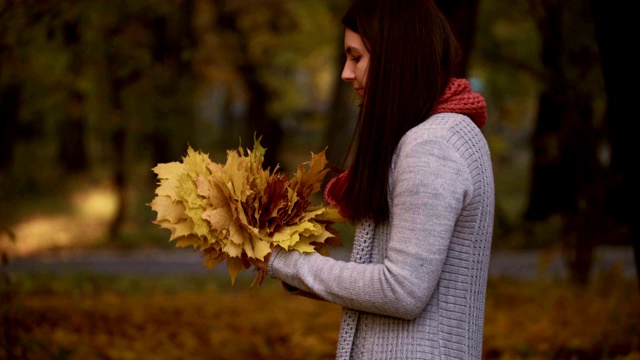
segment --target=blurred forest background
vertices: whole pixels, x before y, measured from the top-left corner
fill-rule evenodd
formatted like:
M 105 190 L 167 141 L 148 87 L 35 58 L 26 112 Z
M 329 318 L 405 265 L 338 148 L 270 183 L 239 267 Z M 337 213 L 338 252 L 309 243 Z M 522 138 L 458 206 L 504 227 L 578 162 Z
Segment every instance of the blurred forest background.
M 0 0 L 0 249 L 4 264 L 12 258 L 58 249 L 168 247 L 168 233 L 152 223 L 156 215 L 147 204 L 153 199 L 157 179 L 151 170 L 156 164 L 182 160 L 188 146 L 207 153 L 216 161 L 224 161 L 227 149 L 252 146 L 254 132 L 262 136 L 267 166 L 289 172 L 325 147 L 331 163 L 342 167 L 359 102 L 353 90 L 339 79 L 344 59 L 340 18 L 349 0 L 91 0 Z M 632 149 L 630 123 L 635 118 L 631 93 L 623 83 L 638 83 L 628 50 L 614 46 L 622 34 L 631 34 L 630 11 L 596 0 L 439 0 L 465 52 L 457 76 L 469 78 L 475 90 L 486 96 L 490 118 L 483 130 L 492 151 L 497 195 L 494 249 L 539 249 L 562 256 L 568 262 L 570 283 L 581 287 L 593 281 L 594 253 L 599 246 L 622 246 L 634 249 L 637 275 L 639 254 L 636 196 L 637 175 L 631 169 Z M 522 323 L 509 330 L 503 320 L 488 323 L 488 351 L 502 347 L 499 335 L 519 333 Z M 589 326 L 586 307 L 596 304 L 601 315 L 605 304 L 585 301 L 566 321 L 585 320 L 572 328 L 581 331 Z M 499 291 L 508 299 L 523 294 L 511 285 Z M 537 327 L 521 343 L 529 344 L 546 332 Z M 329 346 L 321 351 L 332 352 L 333 331 L 318 341 Z M 577 295 L 555 292 L 555 304 Z M 550 309 L 521 308 L 522 317 Z M 149 303 L 121 305 L 144 312 Z M 549 314 L 569 316 L 562 305 Z M 600 281 L 599 295 L 613 282 Z M 69 283 L 51 291 L 66 294 Z M 638 327 L 613 329 L 624 335 Z M 489 310 L 503 307 L 489 299 Z M 351 228 L 341 228 L 347 243 Z M 546 341 L 564 341 L 551 334 Z M 627 294 L 614 294 L 623 303 Z M 603 342 L 601 332 L 591 337 Z M 192 298 L 192 306 L 205 300 Z M 238 347 L 228 350 L 237 356 Z
M 168 235 L 151 223 L 155 215 L 146 204 L 153 198 L 155 164 L 181 160 L 189 145 L 210 154 L 215 161 L 223 161 L 228 149 L 251 146 L 256 132 L 267 149 L 265 165 L 289 171 L 325 147 L 333 164 L 342 166 L 358 101 L 350 87 L 339 79 L 344 58 L 339 20 L 348 0 L 245 0 L 29 1 L 5 0 L 0 2 L 0 223 L 5 244 L 14 238 L 14 252 L 97 243 L 161 243 Z M 468 78 L 489 103 L 489 124 L 483 129 L 493 154 L 497 191 L 497 213 L 494 248 L 557 248 L 570 263 L 575 282 L 587 283 L 595 246 L 638 244 L 634 213 L 630 205 L 632 181 L 630 132 L 623 126 L 632 103 L 618 84 L 629 76 L 629 56 L 620 56 L 608 36 L 623 28 L 615 10 L 595 0 L 537 1 L 458 0 L 440 2 L 454 29 L 466 55 L 457 75 Z

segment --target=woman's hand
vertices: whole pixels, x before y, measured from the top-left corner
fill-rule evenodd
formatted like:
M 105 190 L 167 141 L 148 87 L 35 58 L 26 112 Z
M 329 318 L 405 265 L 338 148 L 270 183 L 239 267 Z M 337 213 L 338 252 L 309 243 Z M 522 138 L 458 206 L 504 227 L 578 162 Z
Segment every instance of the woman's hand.
M 257 269 L 261 271 L 266 275 L 268 274 L 268 265 L 271 254 L 271 252 L 270 252 L 264 257 L 263 261 L 256 258 L 249 258 L 249 262 Z
M 249 263 L 255 267 L 258 273 L 258 274 L 254 283 L 260 286 L 263 281 L 265 277 L 269 273 L 268 269 L 268 265 L 271 254 L 271 252 L 264 256 L 264 260 L 260 260 L 256 258 L 248 258 Z

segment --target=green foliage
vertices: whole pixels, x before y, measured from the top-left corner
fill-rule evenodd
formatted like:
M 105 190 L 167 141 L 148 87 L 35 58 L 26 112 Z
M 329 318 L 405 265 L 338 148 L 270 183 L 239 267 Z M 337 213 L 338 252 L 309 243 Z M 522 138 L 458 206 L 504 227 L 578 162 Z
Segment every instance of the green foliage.
M 478 89 L 487 99 L 489 120 L 483 131 L 488 141 L 492 154 L 496 184 L 497 209 L 494 247 L 516 247 L 531 240 L 524 238 L 523 230 L 522 215 L 528 203 L 528 197 L 531 163 L 530 137 L 536 120 L 539 91 L 544 82 L 540 60 L 541 42 L 539 32 L 528 1 L 520 0 L 506 2 L 490 0 L 480 2 L 474 52 L 473 50 L 469 72 L 470 76 L 479 82 Z
M 163 233 L 152 227 L 153 212 L 145 206 L 153 196 L 153 164 L 179 159 L 188 144 L 210 152 L 216 161 L 224 159 L 226 150 L 236 146 L 243 121 L 239 114 L 250 97 L 241 75 L 247 64 L 256 68 L 256 80 L 264 84 L 269 96 L 268 111 L 286 125 L 281 158 L 285 168 L 307 158 L 310 150 L 321 150 L 328 102 L 340 72 L 336 65 L 341 37 L 339 18 L 349 2 L 339 0 L 271 1 L 106 1 L 25 0 L 0 2 L 0 91 L 19 85 L 17 132 L 10 137 L 13 147 L 13 162 L 0 173 L 0 225 L 11 227 L 36 215 L 69 215 L 70 199 L 78 182 L 60 164 L 61 145 L 68 141 L 59 130 L 75 114 L 81 114 L 89 169 L 81 175 L 87 183 L 112 183 L 119 167 L 125 168 L 125 185 L 121 192 L 127 202 L 119 239 L 109 239 L 100 244 L 128 248 L 143 246 L 170 246 Z M 541 40 L 532 1 L 481 0 L 475 44 L 470 73 L 489 104 L 489 122 L 483 130 L 489 142 L 494 162 L 498 212 L 493 247 L 545 246 L 558 242 L 559 225 L 554 220 L 533 229 L 524 228 L 521 218 L 528 201 L 531 160 L 530 141 L 538 105 L 537 96 L 546 79 L 541 76 Z M 217 20 L 224 12 L 237 22 L 235 32 Z M 124 133 L 123 159 L 119 159 L 114 139 L 120 132 Z M 581 18 L 567 18 L 566 27 L 588 19 L 580 14 Z M 585 80 L 596 87 L 595 74 L 589 73 Z M 344 240 L 350 239 L 353 229 L 346 224 Z M 587 33 L 576 34 L 576 39 L 583 43 Z M 221 11 L 216 4 L 228 4 Z
M 132 2 L 120 1 L 64 2 L 57 1 L 21 2 L 6 2 L 3 7 L 0 43 L 5 55 L 0 61 L 0 90 L 15 84 L 19 90 L 18 119 L 9 119 L 17 130 L 8 185 L 12 188 L 7 194 L 32 192 L 47 193 L 68 175 L 62 169 L 58 158 L 64 138 L 59 129 L 73 116 L 81 116 L 87 147 L 76 151 L 88 152 L 90 171 L 111 170 L 115 160 L 110 149 L 113 134 L 124 126 L 127 133 L 128 148 L 143 145 L 153 132 L 165 138 L 168 150 L 178 155 L 185 143 L 186 131 L 175 131 L 189 123 L 192 118 L 193 81 L 187 61 L 194 45 L 173 37 L 172 31 L 179 32 L 178 38 L 187 36 L 180 27 L 180 3 L 146 0 Z M 144 152 L 137 154 L 132 149 L 128 161 L 139 161 Z
M 248 93 L 241 75 L 248 64 L 256 68 L 256 80 L 264 83 L 269 93 L 268 110 L 277 118 L 285 118 L 298 131 L 300 118 L 295 112 L 316 111 L 326 106 L 333 85 L 339 78 L 335 65 L 335 44 L 340 27 L 334 12 L 337 1 L 314 0 L 299 2 L 229 2 L 225 10 L 237 23 L 237 32 L 231 32 L 218 22 L 214 2 L 202 1 L 167 2 L 158 0 L 69 2 L 47 1 L 8 1 L 0 5 L 0 94 L 14 86 L 18 95 L 16 119 L 10 119 L 12 160 L 7 171 L 0 174 L 2 196 L 17 201 L 26 193 L 48 196 L 71 175 L 64 170 L 59 158 L 62 146 L 68 140 L 60 130 L 72 116 L 79 116 L 84 145 L 79 145 L 76 152 L 86 152 L 88 162 L 86 171 L 107 180 L 122 166 L 126 167 L 128 186 L 138 188 L 153 181 L 149 169 L 155 163 L 180 158 L 187 144 L 213 152 L 226 150 L 228 143 L 236 145 L 243 119 L 231 113 L 254 95 Z M 124 133 L 123 160 L 119 156 L 115 138 Z M 224 120 L 233 124 L 225 128 L 215 117 L 224 117 L 235 116 Z M 146 164 L 146 173 L 139 177 L 138 168 Z
M 269 98 L 269 113 L 276 118 L 282 118 L 303 110 L 316 109 L 320 106 L 319 102 L 327 101 L 331 94 L 332 86 L 339 80 L 338 69 L 334 68 L 336 52 L 335 42 L 338 38 L 340 26 L 335 14 L 331 12 L 327 0 L 312 0 L 310 1 L 299 1 L 231 3 L 213 10 L 213 14 L 208 21 L 214 23 L 222 18 L 233 18 L 233 26 L 226 20 L 220 25 L 204 34 L 214 38 L 212 46 L 200 47 L 203 70 L 219 84 L 225 86 L 231 101 L 244 101 L 249 94 L 240 80 L 247 68 L 253 68 L 257 71 L 258 81 L 266 85 Z
M 521 0 L 505 2 L 492 0 L 480 2 L 475 47 L 472 56 L 470 75 L 482 81 L 481 91 L 486 98 L 488 103 L 490 120 L 487 125 L 491 135 L 504 138 L 509 143 L 504 146 L 491 146 L 495 154 L 500 159 L 529 146 L 523 139 L 531 130 L 535 120 L 537 105 L 537 95 L 544 80 L 541 76 L 542 72 L 540 61 L 541 44 L 538 30 L 527 1 Z

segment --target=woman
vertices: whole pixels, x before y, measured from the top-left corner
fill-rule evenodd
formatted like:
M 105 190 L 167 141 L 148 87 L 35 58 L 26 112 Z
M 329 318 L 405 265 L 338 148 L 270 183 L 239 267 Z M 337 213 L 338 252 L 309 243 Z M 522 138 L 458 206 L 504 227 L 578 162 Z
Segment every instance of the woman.
M 479 128 L 486 122 L 486 103 L 480 95 L 471 91 L 468 81 L 451 77 L 457 54 L 457 46 L 447 22 L 432 0 L 356 0 L 342 19 L 345 30 L 344 45 L 347 58 L 341 78 L 351 83 L 362 100 L 354 139 L 355 151 L 349 170 L 334 178 L 325 189 L 325 198 L 357 227 L 350 263 L 319 255 L 276 250 L 258 266 L 283 283 L 292 292 L 336 303 L 344 308 L 336 357 L 340 359 L 429 359 L 440 358 L 481 359 L 486 286 L 494 216 L 494 186 L 489 149 Z

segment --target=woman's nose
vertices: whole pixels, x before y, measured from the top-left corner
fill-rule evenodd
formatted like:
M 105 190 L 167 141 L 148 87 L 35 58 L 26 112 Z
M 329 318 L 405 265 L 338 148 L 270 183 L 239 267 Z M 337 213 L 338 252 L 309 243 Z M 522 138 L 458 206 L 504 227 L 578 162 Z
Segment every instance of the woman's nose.
M 349 63 L 348 61 L 347 61 L 344 66 L 341 76 L 341 79 L 346 82 L 348 82 L 353 81 L 355 77 L 354 74 L 353 70 L 350 68 Z

